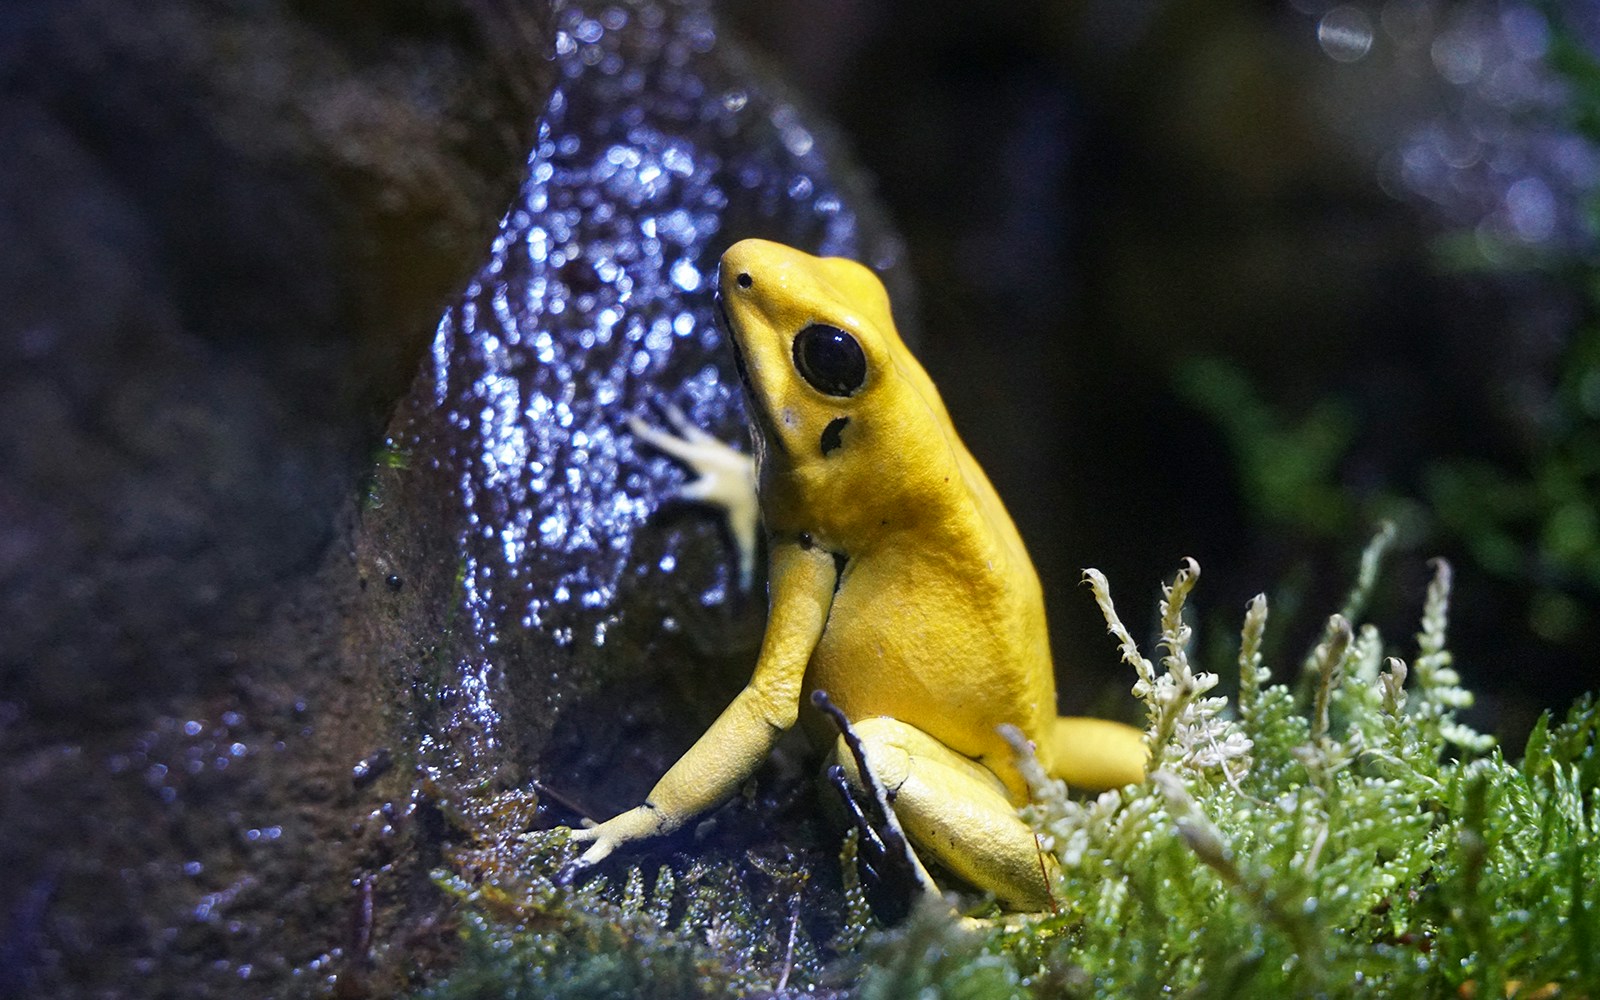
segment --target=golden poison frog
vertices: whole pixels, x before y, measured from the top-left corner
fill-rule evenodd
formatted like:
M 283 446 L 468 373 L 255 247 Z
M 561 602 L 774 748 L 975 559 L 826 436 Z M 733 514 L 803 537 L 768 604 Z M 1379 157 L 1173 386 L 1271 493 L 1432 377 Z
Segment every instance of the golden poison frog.
M 797 720 L 831 753 L 853 785 L 864 787 L 858 767 L 837 732 L 809 706 L 812 691 L 825 690 L 861 742 L 871 776 L 887 793 L 894 815 L 916 852 L 1015 910 L 1040 910 L 1050 903 L 1046 876 L 1034 835 L 1016 813 L 1028 792 L 1000 726 L 1013 725 L 1032 741 L 1042 766 L 1075 787 L 1105 788 L 1144 779 L 1145 753 L 1138 730 L 1096 719 L 1059 717 L 1040 585 L 1023 543 L 995 491 L 958 436 L 936 389 L 896 332 L 885 287 L 869 269 L 848 259 L 821 259 L 772 242 L 746 239 L 723 254 L 718 282 L 719 311 L 733 342 L 751 416 L 757 496 L 769 548 L 769 619 L 754 671 L 748 684 L 638 806 L 572 837 L 589 845 L 572 869 L 581 869 L 640 839 L 672 831 L 731 797 Z M 635 432 L 702 473 L 686 494 L 729 508 L 736 538 L 754 539 L 755 515 L 739 505 L 751 482 L 751 460 L 677 420 L 682 438 L 635 423 Z M 938 891 L 918 860 L 923 886 Z

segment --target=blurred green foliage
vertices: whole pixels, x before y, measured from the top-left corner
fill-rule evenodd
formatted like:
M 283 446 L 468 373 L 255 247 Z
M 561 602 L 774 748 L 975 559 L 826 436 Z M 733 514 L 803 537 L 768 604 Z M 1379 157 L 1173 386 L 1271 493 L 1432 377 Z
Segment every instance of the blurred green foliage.
M 1600 599 L 1600 235 L 1581 248 L 1556 252 L 1487 244 L 1484 234 L 1453 231 L 1435 240 L 1436 264 L 1442 271 L 1489 273 L 1533 270 L 1583 292 L 1587 314 L 1570 334 L 1547 395 L 1533 413 L 1534 439 L 1516 458 L 1494 461 L 1465 454 L 1438 456 L 1418 470 L 1415 482 L 1371 489 L 1357 497 L 1340 482 L 1340 465 L 1349 458 L 1361 425 L 1356 406 L 1338 395 L 1324 397 L 1299 414 L 1284 413 L 1267 401 L 1240 366 L 1217 358 L 1197 358 L 1179 365 L 1174 377 L 1179 393 L 1224 432 L 1232 452 L 1239 491 L 1249 515 L 1260 528 L 1302 540 L 1333 541 L 1387 517 L 1417 514 L 1416 527 L 1436 545 L 1461 549 L 1483 573 L 1516 586 L 1527 594 L 1525 625 L 1541 638 L 1554 643 L 1578 642 Z M 1566 6 L 1541 4 L 1551 29 L 1548 63 L 1567 88 L 1559 125 L 1600 149 L 1600 64 L 1578 35 Z M 1600 234 L 1599 192 L 1580 207 Z
M 1258 393 L 1243 369 L 1217 358 L 1199 358 L 1180 367 L 1175 375 L 1180 395 L 1211 419 L 1226 435 L 1236 463 L 1241 493 L 1252 519 L 1261 524 L 1290 528 L 1317 538 L 1348 537 L 1357 522 L 1357 504 L 1338 483 L 1338 464 L 1348 455 L 1358 424 L 1353 410 L 1345 401 L 1332 397 L 1321 399 L 1298 421 L 1285 419 Z

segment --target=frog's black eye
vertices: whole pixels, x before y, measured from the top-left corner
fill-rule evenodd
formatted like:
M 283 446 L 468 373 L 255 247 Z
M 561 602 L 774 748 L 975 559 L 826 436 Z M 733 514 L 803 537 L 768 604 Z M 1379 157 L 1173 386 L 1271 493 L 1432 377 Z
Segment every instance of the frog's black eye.
M 848 397 L 861 387 L 866 377 L 866 358 L 858 341 L 844 330 L 824 324 L 813 324 L 801 330 L 794 340 L 793 351 L 796 367 L 807 382 L 819 391 L 829 396 Z

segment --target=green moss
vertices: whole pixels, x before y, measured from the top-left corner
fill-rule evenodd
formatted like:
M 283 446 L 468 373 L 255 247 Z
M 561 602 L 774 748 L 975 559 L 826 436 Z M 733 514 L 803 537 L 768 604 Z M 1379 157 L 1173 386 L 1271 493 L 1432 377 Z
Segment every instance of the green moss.
M 1024 758 L 1037 799 L 1025 812 L 1059 866 L 1051 914 L 967 922 L 936 906 L 921 908 L 900 928 L 872 930 L 846 841 L 844 895 L 813 892 L 807 871 L 788 860 L 715 856 L 566 889 L 550 878 L 574 853 L 562 831 L 491 839 L 454 852 L 446 887 L 462 901 L 462 958 L 455 971 L 420 995 L 428 998 L 745 996 L 821 989 L 874 1000 L 1008 997 L 1505 996 L 1549 986 L 1570 997 L 1600 995 L 1600 704 L 1585 698 L 1559 722 L 1544 718 L 1516 764 L 1456 717 L 1472 700 L 1451 665 L 1447 639 L 1451 574 L 1436 561 L 1410 662 L 1390 655 L 1375 628 L 1339 614 L 1286 682 L 1261 661 L 1266 598 L 1251 601 L 1240 638 L 1238 702 L 1212 695 L 1219 679 L 1189 663 L 1188 601 L 1197 590 L 1200 568 L 1190 561 L 1163 594 L 1159 662 L 1146 657 L 1119 619 L 1105 577 L 1091 572 L 1090 583 L 1147 707 L 1154 771 L 1150 781 L 1083 801 Z M 465 829 L 518 831 L 532 823 L 534 799 L 526 794 L 495 800 L 503 815 L 468 817 Z M 1360 583 L 1344 609 L 1355 615 L 1376 574 L 1385 534 L 1369 548 Z
M 556 875 L 578 853 L 563 829 L 520 835 L 534 820 L 537 801 L 532 793 L 520 792 L 469 800 L 442 810 L 453 827 L 476 838 L 448 853 L 452 870 L 438 874 L 438 884 L 459 903 L 461 951 L 452 971 L 415 996 L 429 1000 L 474 1000 L 478 998 L 689 998 L 738 996 L 820 978 L 823 952 L 811 937 L 815 923 L 801 923 L 802 908 L 821 909 L 815 897 L 826 894 L 811 886 L 810 873 L 792 858 L 711 855 L 649 871 L 637 866 L 622 869 L 617 878 L 595 877 L 573 886 L 559 885 Z
M 483 913 L 468 910 L 463 919 L 463 951 L 459 965 L 450 976 L 417 996 L 431 1000 L 559 1000 L 570 997 L 576 1000 L 632 1000 L 639 997 L 692 998 L 721 996 L 695 948 L 668 943 L 626 925 L 587 924 L 560 934 L 530 932 L 514 933 L 492 923 Z
M 984 956 L 985 977 L 1011 975 L 1018 988 L 983 995 L 1261 997 L 1304 996 L 1502 996 L 1551 984 L 1564 996 L 1598 995 L 1600 970 L 1595 954 L 1600 907 L 1600 752 L 1596 745 L 1600 707 L 1586 698 L 1558 726 L 1542 721 L 1517 765 L 1455 718 L 1472 698 L 1460 685 L 1445 644 L 1450 580 L 1449 566 L 1436 562 L 1412 665 L 1384 654 L 1376 629 L 1335 616 L 1304 667 L 1311 680 L 1302 698 L 1259 663 L 1266 599 L 1253 601 L 1242 633 L 1238 706 L 1207 695 L 1218 679 L 1189 667 L 1183 606 L 1199 573 L 1189 562 L 1167 590 L 1161 610 L 1163 669 L 1157 674 L 1121 625 L 1102 576 L 1090 580 L 1150 712 L 1156 767 L 1150 782 L 1080 802 L 1034 767 L 1036 803 L 1028 812 L 1060 868 L 1054 915 L 992 930 L 977 944 L 947 917 L 940 933 L 923 922 L 879 937 L 864 983 L 882 997 L 968 996 L 956 979 L 928 984 L 929 964 L 909 962 L 911 954 L 933 955 L 932 934 L 953 954 Z

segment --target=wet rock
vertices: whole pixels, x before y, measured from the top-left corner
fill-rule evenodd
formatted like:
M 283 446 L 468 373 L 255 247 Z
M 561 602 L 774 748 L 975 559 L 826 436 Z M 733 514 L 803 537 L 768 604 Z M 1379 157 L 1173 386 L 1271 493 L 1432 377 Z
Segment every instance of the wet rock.
M 820 126 L 722 36 L 703 3 L 638 3 L 535 9 L 425 0 L 322 10 L 284 4 L 201 5 L 169 0 L 128 10 L 97 0 L 22 4 L 0 46 L 10 82 L 0 126 L 10 144 L 0 214 L 11 243 L 38 251 L 0 257 L 0 406 L 0 852 L 0 994 L 196 996 L 390 995 L 408 988 L 454 939 L 450 908 L 431 880 L 476 817 L 523 813 L 462 806 L 540 780 L 544 823 L 621 806 L 660 773 L 747 676 L 765 600 L 737 590 L 733 558 L 715 521 L 669 499 L 685 473 L 625 436 L 625 417 L 674 403 L 729 441 L 743 436 L 730 362 L 709 323 L 708 274 L 726 243 L 753 234 L 874 261 L 896 282 L 899 250 Z M 746 808 L 768 816 L 769 787 Z
M 363 515 L 358 557 L 365 578 L 404 577 L 404 591 L 365 591 L 377 635 L 363 647 L 409 652 L 394 668 L 395 704 L 409 708 L 416 762 L 447 789 L 511 789 L 536 779 L 566 805 L 548 818 L 574 821 L 576 810 L 600 818 L 637 800 L 747 680 L 765 609 L 764 591 L 740 592 L 735 557 L 713 516 L 672 501 L 686 472 L 633 439 L 625 424 L 631 414 L 659 423 L 667 406 L 741 447 L 747 438 L 732 356 L 713 323 L 711 289 L 720 251 L 739 238 L 759 236 L 871 262 L 908 305 L 899 243 L 884 227 L 826 131 L 721 34 L 703 3 L 578 4 L 559 12 L 554 36 L 559 81 L 543 116 L 523 191 L 502 224 L 490 258 L 440 324 L 428 360 L 390 427 L 386 453 Z

